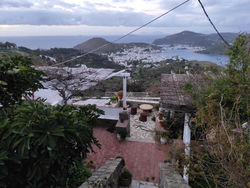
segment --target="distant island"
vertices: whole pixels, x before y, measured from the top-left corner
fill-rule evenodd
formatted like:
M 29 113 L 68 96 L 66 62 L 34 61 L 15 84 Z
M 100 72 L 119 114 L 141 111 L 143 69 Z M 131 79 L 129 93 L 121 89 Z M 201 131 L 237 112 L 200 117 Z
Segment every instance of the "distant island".
M 195 47 L 199 46 L 200 47 L 204 47 L 205 49 L 201 51 L 200 52 L 200 53 L 219 54 L 224 54 L 226 49 L 226 48 L 223 42 L 216 33 L 211 34 L 207 34 L 197 33 L 190 31 L 184 31 L 176 34 L 170 35 L 169 35 L 163 38 L 157 39 L 153 42 L 153 44 L 158 45 L 186 45 Z M 233 43 L 234 39 L 239 35 L 236 33 L 221 33 L 222 35 L 228 43 Z
M 104 47 L 101 48 L 95 51 L 94 53 L 100 54 L 103 53 L 109 53 L 116 52 L 128 49 L 135 47 L 145 48 L 160 49 L 160 47 L 151 44 L 138 42 L 124 43 L 112 43 L 102 38 L 93 38 L 84 42 L 73 47 L 73 48 L 81 51 L 82 52 L 88 52 L 98 48 L 102 46 L 104 46 Z M 105 46 L 103 45 L 107 45 Z

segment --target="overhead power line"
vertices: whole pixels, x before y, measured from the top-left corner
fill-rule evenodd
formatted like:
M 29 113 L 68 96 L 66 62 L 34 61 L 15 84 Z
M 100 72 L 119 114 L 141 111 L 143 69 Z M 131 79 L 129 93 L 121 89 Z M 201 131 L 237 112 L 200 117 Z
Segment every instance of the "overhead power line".
M 114 40 L 109 43 L 103 45 L 97 48 L 93 49 L 82 55 L 80 55 L 65 61 L 52 65 L 52 66 L 56 66 L 59 65 L 64 64 L 77 59 L 85 56 L 91 53 L 98 51 L 98 50 L 110 45 L 113 43 L 114 43 L 124 38 L 141 29 L 145 27 L 155 21 L 169 13 L 183 5 L 189 1 L 191 0 L 187 0 L 183 2 L 171 9 L 157 17 L 148 22 L 141 26 L 135 29 L 120 37 Z
M 205 14 L 210 23 L 213 27 L 214 29 L 222 40 L 227 46 L 231 46 L 229 44 L 223 37 L 219 32 L 211 20 L 206 11 L 201 1 L 199 0 L 198 1 L 200 4 L 203 10 L 203 11 Z

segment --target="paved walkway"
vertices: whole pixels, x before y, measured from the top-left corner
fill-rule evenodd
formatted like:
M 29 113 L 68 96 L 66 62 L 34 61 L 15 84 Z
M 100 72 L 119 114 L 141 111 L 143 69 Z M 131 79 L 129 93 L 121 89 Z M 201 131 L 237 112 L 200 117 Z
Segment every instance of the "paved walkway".
M 106 131 L 106 127 L 95 127 L 94 130 L 94 135 L 99 141 L 102 146 L 101 150 L 94 146 L 95 153 L 89 153 L 87 160 L 91 160 L 95 163 L 97 168 L 100 168 L 109 158 L 114 157 L 120 156 L 124 158 L 126 163 L 126 167 L 132 172 L 134 180 L 156 182 L 158 182 L 159 173 L 158 168 L 158 163 L 168 159 L 169 145 L 162 145 L 155 143 L 134 142 L 126 141 L 118 141 L 115 134 L 110 132 Z
M 155 121 L 151 120 L 154 115 L 156 118 L 157 113 L 158 112 L 154 111 L 148 115 L 146 123 L 139 120 L 140 113 L 142 113 L 142 110 L 138 109 L 137 110 L 137 114 L 135 115 L 130 115 L 130 137 L 129 137 L 126 139 L 132 141 L 149 142 L 153 143 L 155 142 L 154 138 L 155 126 Z

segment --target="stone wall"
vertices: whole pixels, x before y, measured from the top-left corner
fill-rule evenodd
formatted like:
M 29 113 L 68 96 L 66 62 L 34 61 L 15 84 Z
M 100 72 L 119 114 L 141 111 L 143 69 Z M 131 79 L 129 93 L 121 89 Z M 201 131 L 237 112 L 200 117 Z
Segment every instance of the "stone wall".
M 123 159 L 119 158 L 110 158 L 106 163 L 95 172 L 86 182 L 82 184 L 79 188 L 118 188 L 118 183 L 119 177 L 121 173 L 124 166 L 124 162 Z
M 159 163 L 159 188 L 190 188 L 190 186 L 186 183 L 182 177 L 175 169 L 172 164 L 168 163 Z
M 149 96 L 149 93 L 147 92 L 127 92 L 127 97 L 145 97 Z M 117 92 L 105 92 L 105 97 L 108 97 L 117 96 Z

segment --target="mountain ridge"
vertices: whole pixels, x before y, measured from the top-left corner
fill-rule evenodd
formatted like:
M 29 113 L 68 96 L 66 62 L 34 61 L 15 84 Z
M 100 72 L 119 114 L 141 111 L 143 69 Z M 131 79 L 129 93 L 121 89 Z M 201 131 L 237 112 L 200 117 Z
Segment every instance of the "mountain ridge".
M 171 35 L 169 35 L 165 37 L 157 39 L 153 42 L 153 44 L 158 45 L 174 45 L 179 44 L 193 46 L 199 46 L 207 48 L 217 45 L 219 45 L 223 44 L 223 42 L 216 33 L 209 34 L 195 33 L 197 32 L 187 31 L 182 31 L 182 32 Z M 221 33 L 224 38 L 230 43 L 232 43 L 237 36 L 239 34 L 235 33 L 225 32 L 226 33 Z

